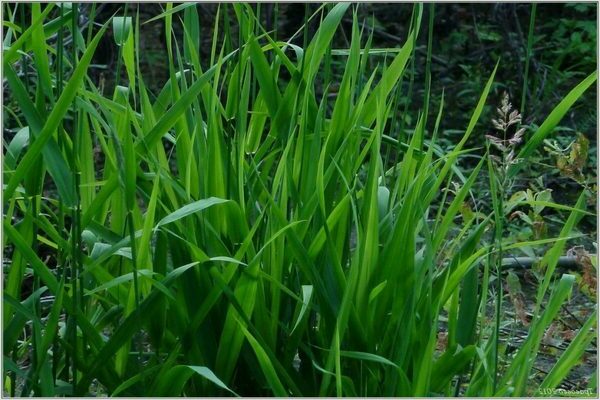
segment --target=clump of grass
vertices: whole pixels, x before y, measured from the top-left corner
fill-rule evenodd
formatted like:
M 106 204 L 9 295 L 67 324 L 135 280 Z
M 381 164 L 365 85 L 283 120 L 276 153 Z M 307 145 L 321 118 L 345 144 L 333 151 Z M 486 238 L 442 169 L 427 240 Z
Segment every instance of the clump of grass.
M 264 30 L 256 10 L 246 4 L 232 3 L 233 15 L 222 5 L 216 15 L 209 67 L 199 58 L 198 15 L 195 3 L 183 3 L 145 22 L 130 7 L 94 32 L 77 27 L 77 4 L 5 4 L 7 32 L 3 65 L 11 99 L 18 105 L 8 128 L 17 130 L 4 159 L 4 249 L 13 251 L 5 277 L 4 314 L 5 389 L 14 396 L 21 381 L 20 395 L 87 395 L 94 389 L 112 396 L 212 396 L 216 395 L 335 396 L 530 395 L 525 385 L 544 332 L 571 291 L 573 276 L 564 274 L 554 286 L 554 268 L 576 223 L 585 212 L 583 192 L 558 238 L 547 242 L 513 243 L 498 234 L 490 244 L 485 233 L 504 217 L 506 204 L 498 203 L 495 170 L 490 169 L 494 207 L 490 214 L 456 223 L 462 202 L 470 195 L 487 155 L 465 177 L 456 163 L 469 152 L 466 142 L 486 124 L 478 121 L 490 93 L 499 62 L 483 88 L 461 140 L 452 148 L 442 150 L 436 143 L 445 108 L 442 89 L 427 83 L 423 109 L 412 128 L 396 122 L 396 109 L 407 67 L 416 68 L 413 58 L 424 10 L 415 4 L 409 33 L 400 49 L 375 49 L 359 27 L 357 12 L 347 3 L 320 6 L 305 22 L 319 23 L 316 33 L 300 47 Z M 527 341 L 505 368 L 496 368 L 498 318 L 492 328 L 487 322 L 487 295 L 491 280 L 488 256 L 498 251 L 548 243 L 554 243 L 542 262 L 546 267 Z M 140 24 L 164 20 L 169 79 L 156 96 L 150 92 L 139 67 Z M 93 54 L 110 26 L 119 50 L 119 66 L 125 73 L 112 94 L 104 95 L 89 74 Z M 596 78 L 595 73 L 566 95 L 515 157 L 525 161 Z M 594 312 L 540 387 L 556 388 L 593 338 Z M 348 49 L 332 48 L 343 17 L 351 13 L 353 18 Z M 341 60 L 344 68 L 336 92 L 331 65 Z M 429 118 L 428 98 L 441 96 L 435 120 Z M 51 249 L 53 268 L 38 254 L 41 244 Z M 433 5 L 430 10 L 427 64 L 431 59 Z M 22 286 L 31 276 L 36 282 L 33 293 L 23 293 Z M 521 162 L 503 172 L 508 179 L 517 175 Z M 70 53 L 53 44 L 56 33 L 59 43 L 72 42 Z M 461 181 L 453 196 L 439 195 L 450 191 L 455 176 Z M 447 334 L 447 344 L 437 347 L 439 332 Z M 175 24 L 183 29 L 183 38 L 174 36 Z M 28 62 L 33 62 L 38 73 L 31 77 Z M 230 39 L 235 26 L 239 43 Z

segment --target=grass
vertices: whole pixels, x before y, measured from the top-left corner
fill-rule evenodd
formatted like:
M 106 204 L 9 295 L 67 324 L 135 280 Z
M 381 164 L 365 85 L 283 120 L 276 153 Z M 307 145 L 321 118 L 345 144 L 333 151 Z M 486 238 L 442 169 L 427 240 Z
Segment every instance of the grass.
M 556 265 L 576 224 L 586 212 L 586 191 L 581 194 L 557 238 L 539 242 L 515 242 L 497 229 L 492 241 L 488 235 L 505 220 L 509 208 L 487 152 L 470 172 L 459 168 L 459 160 L 473 152 L 467 140 L 491 124 L 479 118 L 490 96 L 499 62 L 481 91 L 461 140 L 450 150 L 436 144 L 446 110 L 442 92 L 428 72 L 425 97 L 403 92 L 408 68 L 414 68 L 415 43 L 427 24 L 429 69 L 434 18 L 423 24 L 424 6 L 415 4 L 409 34 L 400 48 L 382 52 L 371 48 L 372 38 L 360 29 L 356 10 L 348 3 L 322 5 L 307 18 L 319 28 L 301 47 L 264 30 L 252 6 L 239 3 L 219 6 L 209 62 L 200 59 L 197 10 L 194 4 L 169 5 L 149 22 L 140 20 L 138 7 L 131 5 L 95 30 L 79 30 L 76 4 L 4 4 L 5 37 L 3 67 L 14 115 L 4 126 L 21 132 L 6 144 L 3 178 L 3 248 L 10 261 L 5 273 L 3 317 L 4 389 L 11 395 L 213 396 L 217 395 L 276 396 L 525 396 L 537 393 L 528 381 L 543 335 L 573 289 L 573 275 L 555 276 Z M 488 292 L 500 282 L 493 258 L 502 251 L 552 243 L 542 261 L 545 273 L 537 291 L 535 314 L 526 340 L 513 357 L 499 355 L 498 330 L 501 321 L 488 313 Z M 170 79 L 156 96 L 149 91 L 140 70 L 139 25 L 163 20 Z M 93 54 L 111 29 L 124 73 L 111 95 L 104 94 L 90 75 Z M 557 388 L 595 337 L 596 313 L 592 314 L 538 388 Z M 550 134 L 574 103 L 597 80 L 595 72 L 567 94 L 519 151 L 518 159 L 526 160 Z M 488 214 L 462 218 L 459 210 L 487 165 L 494 205 Z M 412 127 L 397 119 L 398 101 L 404 96 L 424 106 Z M 347 49 L 332 48 L 344 15 L 354 17 Z M 500 313 L 503 293 L 499 285 L 492 302 Z M 430 97 L 443 98 L 439 110 L 428 110 Z M 72 52 L 54 44 L 55 33 L 61 42 L 72 40 Z M 332 65 L 344 66 L 336 88 Z M 518 176 L 522 162 L 506 170 L 509 177 Z M 447 344 L 439 348 L 438 335 L 447 331 Z M 41 248 L 47 249 L 55 265 L 42 258 Z M 23 283 L 34 280 L 33 290 L 25 293 Z M 229 37 L 237 24 L 239 44 Z M 176 25 L 183 30 L 183 37 L 174 35 Z

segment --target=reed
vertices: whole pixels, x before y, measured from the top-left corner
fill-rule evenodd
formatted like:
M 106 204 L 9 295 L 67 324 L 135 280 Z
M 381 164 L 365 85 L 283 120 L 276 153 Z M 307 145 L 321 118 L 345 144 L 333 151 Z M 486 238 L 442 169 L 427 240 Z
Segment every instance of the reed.
M 221 5 L 215 19 L 210 60 L 201 59 L 197 4 L 167 5 L 162 13 L 145 22 L 131 5 L 110 19 L 79 28 L 78 3 L 5 4 L 4 75 L 15 117 L 5 120 L 5 127 L 20 132 L 7 142 L 3 166 L 3 249 L 11 257 L 5 276 L 3 315 L 4 389 L 12 395 L 210 396 L 227 395 L 262 396 L 523 396 L 537 393 L 527 381 L 543 334 L 572 290 L 573 275 L 555 276 L 555 268 L 576 224 L 586 212 L 586 191 L 572 208 L 549 202 L 571 214 L 556 239 L 519 243 L 501 234 L 507 211 L 526 202 L 511 202 L 501 190 L 523 165 L 515 162 L 499 176 L 488 153 L 467 172 L 457 162 L 476 151 L 466 146 L 470 137 L 490 128 L 490 122 L 479 120 L 501 62 L 490 72 L 459 143 L 443 150 L 437 142 L 447 106 L 431 71 L 434 7 L 415 4 L 409 34 L 397 49 L 376 49 L 349 3 L 306 6 L 301 47 L 277 30 L 279 12 L 240 3 Z M 537 292 L 535 316 L 526 341 L 513 358 L 503 356 L 499 366 L 498 330 L 501 322 L 501 287 L 496 287 L 497 314 L 491 327 L 487 320 L 488 291 L 500 281 L 503 251 L 551 244 L 542 261 L 546 272 Z M 159 93 L 151 93 L 140 69 L 140 26 L 164 22 L 169 78 Z M 567 94 L 514 156 L 522 161 L 532 154 L 596 78 L 595 72 Z M 595 337 L 596 312 L 586 322 L 539 388 L 557 388 Z M 90 73 L 93 55 L 110 27 L 119 50 L 115 92 L 106 94 Z M 487 164 L 494 207 L 487 215 L 456 218 Z M 421 98 L 413 89 L 416 44 L 426 28 L 426 91 Z M 334 47 L 344 17 L 352 16 L 347 49 Z M 398 111 L 401 104 L 423 104 L 410 123 Z M 53 266 L 40 254 L 40 245 L 52 250 Z M 24 293 L 22 282 L 34 278 L 33 294 Z M 432 98 L 441 100 L 438 110 L 428 108 Z M 447 345 L 438 347 L 439 334 L 447 334 Z M 271 15 L 275 19 L 269 31 L 262 25 Z

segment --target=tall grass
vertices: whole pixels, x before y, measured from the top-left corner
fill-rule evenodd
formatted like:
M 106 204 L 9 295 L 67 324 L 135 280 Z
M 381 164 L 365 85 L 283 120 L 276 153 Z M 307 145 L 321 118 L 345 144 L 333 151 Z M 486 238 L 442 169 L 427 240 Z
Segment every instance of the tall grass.
M 557 239 L 517 244 L 499 234 L 491 241 L 488 233 L 517 203 L 496 203 L 488 215 L 459 219 L 460 208 L 487 163 L 485 154 L 465 177 L 457 164 L 470 150 L 467 140 L 490 126 L 479 118 L 491 92 L 498 63 L 481 91 L 461 140 L 450 150 L 436 144 L 445 111 L 443 92 L 430 73 L 434 8 L 415 4 L 410 31 L 399 49 L 375 49 L 349 3 L 323 5 L 306 13 L 303 47 L 281 39 L 277 30 L 266 32 L 257 9 L 241 2 L 218 7 L 209 61 L 200 58 L 198 10 L 195 4 L 166 5 L 164 12 L 148 21 L 140 20 L 139 8 L 129 6 L 94 31 L 78 28 L 77 4 L 5 4 L 4 78 L 9 84 L 10 128 L 19 131 L 6 146 L 3 168 L 3 247 L 10 264 L 5 274 L 3 315 L 4 387 L 11 395 L 211 396 L 218 395 L 332 396 L 531 395 L 538 389 L 526 384 L 542 337 L 572 289 L 573 275 L 554 276 L 555 268 L 575 225 L 586 212 L 583 192 Z M 504 250 L 552 243 L 542 262 L 546 267 L 528 337 L 515 356 L 497 364 L 497 319 L 490 325 L 487 304 L 495 266 L 488 263 L 501 245 Z M 140 69 L 140 26 L 164 21 L 169 77 L 159 94 L 151 93 Z M 106 95 L 89 74 L 94 53 L 110 28 L 120 54 L 115 92 Z M 594 336 L 595 312 L 540 386 L 553 389 L 566 377 Z M 596 78 L 595 72 L 565 96 L 518 154 L 526 160 Z M 401 84 L 415 67 L 414 49 L 423 27 L 428 25 L 427 89 L 423 99 Z M 401 97 L 424 106 L 411 127 L 397 113 Z M 333 48 L 344 16 L 353 17 L 348 48 Z M 40 255 L 40 247 L 49 248 L 55 267 Z M 439 110 L 428 110 L 431 97 L 442 98 Z M 489 181 L 495 200 L 498 195 L 493 167 Z M 21 288 L 32 277 L 36 283 L 31 294 Z M 447 345 L 438 347 L 438 334 L 448 332 Z M 506 174 L 514 178 L 523 164 L 516 163 Z M 334 67 L 342 65 L 341 81 L 336 82 Z M 319 28 L 308 38 L 309 24 Z M 181 37 L 174 34 L 176 25 L 184 31 Z M 71 52 L 62 48 L 70 40 Z

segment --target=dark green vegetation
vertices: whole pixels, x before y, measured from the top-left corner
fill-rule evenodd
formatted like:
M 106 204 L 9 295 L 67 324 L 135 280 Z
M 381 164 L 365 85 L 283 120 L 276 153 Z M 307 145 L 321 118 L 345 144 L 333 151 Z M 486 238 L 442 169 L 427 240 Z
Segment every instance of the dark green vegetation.
M 590 142 L 596 122 L 594 89 L 596 84 L 595 22 L 564 18 L 549 39 L 532 6 L 517 9 L 527 14 L 522 36 L 498 36 L 496 27 L 466 22 L 440 40 L 436 39 L 454 9 L 427 5 L 402 6 L 402 28 L 393 34 L 362 7 L 345 3 L 301 8 L 299 30 L 284 34 L 278 25 L 279 7 L 268 7 L 268 17 L 254 6 L 235 4 L 215 6 L 207 37 L 205 7 L 196 4 L 168 5 L 149 17 L 133 4 L 106 18 L 97 5 L 53 4 L 4 4 L 3 313 L 3 390 L 10 395 L 213 396 L 217 395 L 274 396 L 541 396 L 559 388 L 596 390 L 594 359 L 596 353 L 595 142 Z M 144 52 L 149 39 L 140 33 L 162 28 L 163 53 Z M 474 36 L 484 49 L 480 60 L 459 49 Z M 103 69 L 99 55 L 113 47 L 116 61 Z M 515 39 L 517 62 L 498 49 Z M 527 271 L 511 260 L 526 256 L 534 264 Z M 399 42 L 384 48 L 375 36 L 382 34 Z M 595 15 L 595 4 L 570 11 Z M 545 41 L 565 46 L 539 49 Z M 559 263 L 568 255 L 571 268 Z

